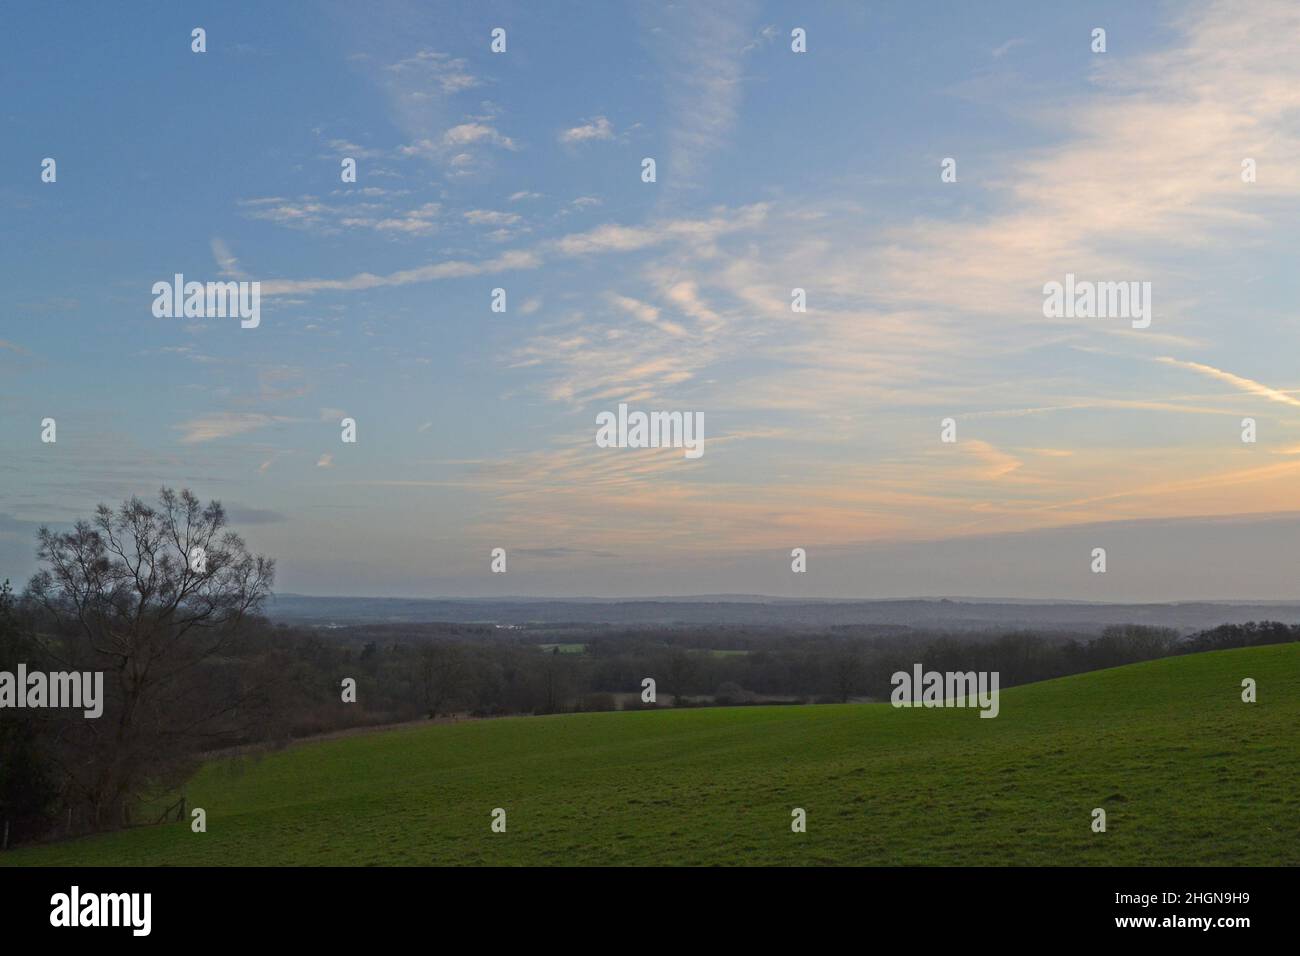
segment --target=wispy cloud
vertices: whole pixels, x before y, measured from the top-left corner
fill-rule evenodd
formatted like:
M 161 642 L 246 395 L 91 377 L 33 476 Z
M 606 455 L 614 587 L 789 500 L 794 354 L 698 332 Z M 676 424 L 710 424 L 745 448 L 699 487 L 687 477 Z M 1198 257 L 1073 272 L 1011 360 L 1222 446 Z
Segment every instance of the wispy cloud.
M 741 57 L 753 42 L 756 5 L 748 0 L 726 0 L 717 3 L 688 7 L 649 7 L 646 39 L 659 61 L 665 81 L 664 95 L 671 114 L 667 169 L 659 176 L 670 184 L 693 185 L 705 170 L 711 157 L 727 143 L 738 119 L 743 93 L 744 70 Z
M 308 294 L 325 291 L 346 292 L 419 283 L 525 269 L 536 269 L 542 262 L 541 256 L 529 251 L 509 251 L 490 259 L 479 261 L 450 260 L 382 275 L 362 273 L 341 279 L 269 280 L 262 283 L 262 296 L 273 296 L 295 294 Z
M 464 59 L 454 58 L 445 53 L 429 50 L 421 50 L 415 55 L 388 65 L 384 70 L 396 77 L 401 77 L 413 86 L 423 89 L 431 87 L 446 95 L 456 93 L 478 86 L 480 81 L 469 72 L 467 63 Z
M 742 49 L 742 53 L 748 53 L 752 51 L 765 48 L 771 45 L 779 35 L 778 29 L 773 25 L 765 25 L 758 32 L 751 42 L 745 45 Z
M 182 432 L 180 442 L 187 444 L 202 443 L 237 436 L 293 419 L 258 413 L 238 413 L 224 412 L 197 417 L 172 427 Z
M 354 230 L 368 231 L 389 236 L 425 236 L 435 231 L 442 208 L 439 202 L 426 202 L 404 208 L 394 205 L 389 197 L 400 196 L 401 192 L 362 189 L 357 191 L 357 199 L 330 202 L 311 195 L 288 200 L 280 197 L 243 199 L 238 204 L 246 217 L 301 231 L 323 235 L 335 235 Z M 214 243 L 214 255 L 219 255 Z
M 1017 37 L 1008 40 L 998 46 L 991 51 L 991 55 L 995 58 L 1000 58 L 1013 49 L 1018 46 L 1024 45 L 1027 41 L 1025 38 Z
M 519 147 L 513 139 L 503 134 L 492 125 L 481 122 L 460 123 L 448 129 L 437 139 L 425 138 L 406 146 L 400 147 L 398 153 L 404 156 L 422 156 L 428 158 L 444 158 L 468 147 L 478 145 L 491 145 L 515 152 Z
M 484 147 L 493 147 L 510 152 L 516 152 L 521 148 L 516 141 L 503 133 L 490 123 L 481 120 L 456 124 L 435 137 L 424 137 L 398 149 L 398 156 L 409 158 L 420 158 L 442 163 L 450 176 L 469 176 L 477 173 L 483 163 Z
M 467 61 L 445 53 L 426 49 L 370 72 L 387 96 L 393 120 L 397 126 L 413 139 L 428 139 L 443 125 L 448 114 L 448 102 L 457 95 L 479 86 L 482 81 L 470 72 Z
M 660 309 L 630 297 L 610 293 L 609 297 L 612 302 L 625 312 L 671 336 L 678 337 L 685 337 L 689 334 L 683 326 L 669 320 L 662 320 Z
M 247 274 L 243 271 L 239 264 L 239 260 L 232 254 L 224 240 L 214 237 L 210 243 L 211 249 L 215 260 L 219 268 L 219 274 L 223 277 L 237 279 L 244 279 L 248 278 Z
M 574 144 L 592 141 L 606 141 L 615 139 L 613 126 L 605 116 L 597 116 L 578 125 L 562 131 L 559 136 L 561 142 L 567 144 Z
M 508 251 L 489 259 L 477 261 L 456 260 L 433 263 L 384 275 L 363 273 L 340 279 L 268 280 L 263 282 L 262 295 L 269 296 L 327 291 L 345 292 L 518 270 L 537 269 L 546 259 L 591 256 L 639 250 L 672 242 L 693 246 L 708 243 L 726 234 L 752 228 L 763 221 L 767 206 L 757 204 L 735 210 L 720 210 L 709 219 L 664 219 L 642 226 L 607 224 L 585 231 L 538 243 L 531 249 Z
M 1023 461 L 998 449 L 991 444 L 981 440 L 967 440 L 961 447 L 976 458 L 981 464 L 980 477 L 989 480 L 996 480 L 1004 477 L 1021 468 Z
M 523 218 L 518 214 L 499 211 L 477 210 L 466 211 L 463 215 L 466 221 L 473 225 L 479 225 L 499 227 L 517 225 Z
M 1227 383 L 1240 391 L 1267 399 L 1271 401 L 1300 408 L 1300 400 L 1288 393 L 1278 390 L 1256 381 L 1204 364 L 1163 356 L 1155 360 L 1165 364 L 1188 369 L 1210 378 Z

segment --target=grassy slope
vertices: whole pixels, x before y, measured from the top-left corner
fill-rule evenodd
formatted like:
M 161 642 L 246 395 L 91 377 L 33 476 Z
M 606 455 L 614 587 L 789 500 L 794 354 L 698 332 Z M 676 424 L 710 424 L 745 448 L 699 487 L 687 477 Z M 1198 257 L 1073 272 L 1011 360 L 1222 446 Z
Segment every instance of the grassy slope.
M 410 729 L 310 744 L 262 757 L 212 763 L 190 785 L 191 804 L 209 812 L 206 835 L 176 823 L 0 855 L 9 864 L 756 864 L 1300 864 L 1300 644 L 1166 659 L 1004 691 L 998 719 L 978 719 L 976 710 L 910 710 L 878 705 L 714 709 L 507 719 Z M 489 813 L 498 806 L 508 809 L 508 833 L 489 833 Z M 1240 702 L 1241 678 L 1258 680 L 1259 704 Z M 807 808 L 808 833 L 790 832 L 790 809 Z M 1107 808 L 1108 833 L 1090 832 L 1090 811 Z

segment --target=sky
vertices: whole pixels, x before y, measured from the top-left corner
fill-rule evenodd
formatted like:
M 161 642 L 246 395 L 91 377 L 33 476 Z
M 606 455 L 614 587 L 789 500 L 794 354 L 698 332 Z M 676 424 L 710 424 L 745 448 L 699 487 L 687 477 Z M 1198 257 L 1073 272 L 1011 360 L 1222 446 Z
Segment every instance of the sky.
M 1299 271 L 1300 7 L 1293 3 L 725 3 L 429 3 L 22 5 L 0 42 L 0 575 L 20 585 L 34 570 L 37 527 L 65 528 L 103 503 L 182 486 L 222 503 L 250 547 L 277 559 L 279 592 L 385 596 L 634 596 L 732 593 L 835 597 L 963 596 L 1137 601 L 1294 598 L 1300 524 Z M 702 415 L 705 451 L 597 446 L 596 417 L 619 406 Z M 153 283 L 259 281 L 261 319 L 155 317 Z M 1044 314 L 1045 283 L 1150 282 L 1151 321 Z M 507 552 L 506 574 L 489 570 L 494 547 Z M 793 572 L 791 549 L 806 549 L 807 572 Z M 342 418 L 356 421 L 356 442 L 342 442 Z

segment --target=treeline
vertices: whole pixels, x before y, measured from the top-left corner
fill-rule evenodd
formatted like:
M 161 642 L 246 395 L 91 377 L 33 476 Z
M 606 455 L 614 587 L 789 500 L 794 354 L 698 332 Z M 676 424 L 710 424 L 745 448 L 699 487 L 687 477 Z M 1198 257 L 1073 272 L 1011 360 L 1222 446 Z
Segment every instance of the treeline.
M 771 701 L 822 703 L 889 698 L 892 674 L 918 664 L 937 671 L 998 671 L 1005 687 L 1184 653 L 1300 640 L 1300 627 L 1269 622 L 1223 626 L 1185 637 L 1170 629 L 1139 625 L 1113 626 L 1098 636 L 1040 635 L 1026 632 L 937 634 L 926 632 L 860 634 L 848 629 L 817 633 L 781 629 L 727 628 L 604 629 L 579 631 L 473 629 L 470 625 L 438 625 L 438 636 L 423 635 L 421 625 L 408 625 L 378 641 L 375 627 L 342 628 L 314 633 L 278 628 L 280 640 L 293 641 L 300 650 L 285 655 L 298 660 L 328 661 L 320 684 L 345 673 L 356 677 L 366 711 L 384 720 L 455 714 L 475 716 L 636 708 L 644 677 L 654 678 L 660 706 Z M 323 725 L 336 711 L 332 706 L 316 715 Z

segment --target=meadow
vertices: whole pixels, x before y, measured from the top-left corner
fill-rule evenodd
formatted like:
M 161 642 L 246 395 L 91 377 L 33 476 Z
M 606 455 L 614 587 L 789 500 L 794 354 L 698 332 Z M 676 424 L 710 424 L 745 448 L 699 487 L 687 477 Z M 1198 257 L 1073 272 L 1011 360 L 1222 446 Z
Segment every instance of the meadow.
M 186 788 L 190 805 L 206 809 L 207 833 L 193 833 L 186 822 L 145 827 L 0 854 L 0 865 L 1210 865 L 1300 864 L 1300 643 L 1174 657 L 1006 689 L 997 719 L 980 719 L 977 709 L 896 709 L 886 704 L 713 708 L 509 718 L 420 726 L 295 745 L 277 752 L 209 761 Z M 1258 683 L 1258 703 L 1241 702 L 1241 680 L 1250 677 Z M 807 833 L 791 832 L 792 809 L 806 809 Z M 506 809 L 506 833 L 490 832 L 491 813 Z M 1092 832 L 1092 810 L 1106 809 L 1107 832 Z

